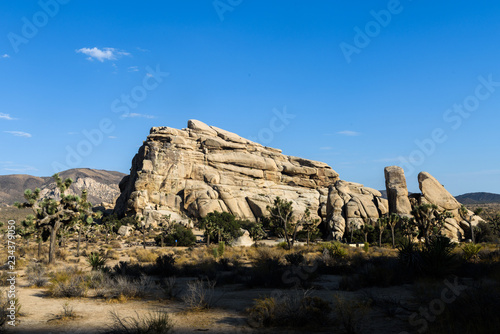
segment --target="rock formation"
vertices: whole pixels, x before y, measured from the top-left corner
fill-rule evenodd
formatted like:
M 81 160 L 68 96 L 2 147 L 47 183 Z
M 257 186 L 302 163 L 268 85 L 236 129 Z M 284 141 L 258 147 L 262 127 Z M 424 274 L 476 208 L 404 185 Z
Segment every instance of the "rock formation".
M 343 181 L 335 171 L 325 163 L 296 157 L 283 155 L 279 149 L 265 147 L 235 134 L 195 120 L 189 120 L 187 128 L 180 130 L 168 127 L 154 127 L 134 158 L 129 176 L 124 177 L 120 184 L 121 194 L 116 203 L 115 212 L 121 215 L 138 215 L 144 217 L 147 224 L 156 224 L 166 215 L 171 215 L 171 219 L 192 227 L 192 220 L 202 217 L 213 211 L 226 211 L 241 219 L 255 221 L 267 215 L 267 206 L 272 204 L 277 196 L 292 202 L 296 219 L 309 207 L 312 219 L 320 219 L 329 231 L 332 238 L 341 239 L 348 229 L 357 228 L 390 212 L 406 215 L 410 215 L 412 204 L 433 203 L 443 210 L 452 210 L 455 217 L 447 222 L 447 232 L 456 240 L 463 231 L 460 225 L 462 220 L 458 212 L 459 204 L 428 172 L 419 174 L 420 188 L 424 194 L 409 197 L 403 170 L 393 165 L 385 169 L 386 185 L 389 200 L 383 199 L 380 192 L 357 183 Z
M 120 215 L 142 215 L 151 223 L 159 220 L 161 216 L 171 214 L 173 220 L 180 221 L 202 217 L 213 211 L 227 211 L 239 218 L 253 221 L 267 215 L 266 207 L 272 204 L 276 196 L 292 201 L 297 217 L 309 207 L 312 219 L 326 220 L 338 236 L 345 228 L 346 219 L 376 218 L 387 210 L 387 204 L 376 190 L 339 180 L 339 175 L 325 163 L 281 154 L 281 150 L 263 146 L 232 133 L 191 119 L 186 129 L 179 130 L 168 127 L 156 127 L 151 129 L 150 134 L 133 160 L 130 176 L 125 177 L 120 184 L 121 194 L 114 210 Z
M 384 169 L 385 178 L 386 184 L 386 188 L 389 205 L 389 209 L 391 213 L 395 213 L 401 215 L 409 215 L 412 209 L 408 196 L 408 193 L 406 181 L 403 169 L 397 166 L 389 166 Z

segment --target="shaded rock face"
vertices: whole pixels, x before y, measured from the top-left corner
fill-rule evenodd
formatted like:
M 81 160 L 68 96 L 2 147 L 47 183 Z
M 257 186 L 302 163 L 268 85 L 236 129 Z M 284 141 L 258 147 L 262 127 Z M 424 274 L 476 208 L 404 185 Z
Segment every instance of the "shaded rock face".
M 339 180 L 329 187 L 326 209 L 327 215 L 327 227 L 333 239 L 342 239 L 343 235 L 351 228 L 357 229 L 369 221 L 373 221 L 380 217 L 388 212 L 388 204 L 387 200 L 382 198 L 380 192 L 371 188 L 365 187 L 361 184 Z
M 412 208 L 410 201 L 408 197 L 408 193 L 406 181 L 403 169 L 397 166 L 389 166 L 384 169 L 386 188 L 388 200 L 389 209 L 391 213 L 395 213 L 401 215 L 410 215 Z
M 340 179 L 338 174 L 325 163 L 284 155 L 277 149 L 266 147 L 243 138 L 233 133 L 191 119 L 186 129 L 180 130 L 168 127 L 156 127 L 151 129 L 150 134 L 132 161 L 131 173 L 120 182 L 121 193 L 114 211 L 121 215 L 142 215 L 151 221 L 169 213 L 175 221 L 203 217 L 213 211 L 223 211 L 230 212 L 238 218 L 254 221 L 267 214 L 266 206 L 272 204 L 276 196 L 292 201 L 297 216 L 307 208 L 311 211 L 313 219 L 327 217 L 326 206 L 328 194 L 328 187 Z

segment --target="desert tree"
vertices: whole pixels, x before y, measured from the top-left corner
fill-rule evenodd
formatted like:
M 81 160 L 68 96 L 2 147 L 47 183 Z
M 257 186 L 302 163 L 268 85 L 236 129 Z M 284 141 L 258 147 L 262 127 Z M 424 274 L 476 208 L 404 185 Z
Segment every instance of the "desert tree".
M 472 243 L 476 243 L 475 236 L 474 227 L 472 224 L 472 219 L 474 215 L 479 215 L 481 214 L 483 210 L 482 208 L 478 208 L 474 210 L 473 215 L 469 215 L 469 210 L 463 205 L 462 205 L 459 210 L 460 215 L 462 219 L 466 221 L 469 226 L 470 230 Z
M 374 231 L 374 223 L 372 219 L 367 217 L 365 218 L 363 218 L 363 225 L 360 230 L 361 230 L 364 236 L 364 242 L 367 243 L 368 243 L 368 234 Z
M 58 174 L 54 174 L 53 177 L 60 192 L 60 201 L 53 198 L 40 198 L 41 191 L 38 187 L 33 191 L 29 189 L 25 190 L 24 194 L 25 202 L 23 203 L 16 202 L 15 206 L 19 208 L 32 208 L 36 222 L 36 228 L 41 230 L 46 229 L 49 233 L 49 263 L 53 263 L 55 259 L 55 251 L 58 231 L 62 226 L 71 225 L 77 220 L 83 209 L 91 214 L 91 206 L 87 201 L 87 194 L 86 190 L 82 190 L 82 196 L 70 195 L 65 195 L 73 181 L 69 178 L 63 180 Z
M 392 243 L 392 248 L 395 248 L 395 228 L 400 221 L 401 221 L 401 218 L 398 214 L 394 213 L 393 213 L 388 216 L 387 224 L 390 228 L 391 229 Z
M 424 238 L 426 244 L 429 244 L 431 234 L 435 235 L 439 235 L 444 225 L 446 219 L 451 217 L 451 213 L 447 211 L 439 212 L 437 206 L 433 204 L 420 204 L 422 205 L 415 206 L 411 212 L 414 217 L 414 219 L 416 226 Z
M 378 243 L 380 248 L 382 244 L 382 239 L 383 233 L 388 223 L 389 218 L 386 216 L 382 216 L 384 217 L 379 217 L 375 222 L 375 226 L 377 229 L 379 233 L 379 241 Z
M 276 197 L 273 206 L 267 206 L 267 210 L 270 214 L 270 225 L 277 234 L 284 237 L 289 250 L 293 247 L 297 231 L 300 224 L 298 222 L 294 222 L 293 209 L 293 205 L 292 201 L 283 200 L 279 197 Z
M 228 244 L 232 243 L 234 239 L 238 238 L 242 235 L 240 223 L 232 213 L 215 211 L 209 213 L 204 217 L 201 220 L 199 224 L 200 228 L 205 230 L 205 235 L 207 238 L 207 244 L 209 244 L 211 239 L 217 238 L 217 242 L 223 241 Z
M 310 235 L 316 233 L 318 229 L 317 226 L 319 222 L 319 219 L 311 219 L 311 216 L 309 208 L 306 208 L 306 209 L 300 221 L 300 226 L 301 224 L 303 231 L 304 229 L 307 233 L 307 246 L 309 246 L 310 240 Z

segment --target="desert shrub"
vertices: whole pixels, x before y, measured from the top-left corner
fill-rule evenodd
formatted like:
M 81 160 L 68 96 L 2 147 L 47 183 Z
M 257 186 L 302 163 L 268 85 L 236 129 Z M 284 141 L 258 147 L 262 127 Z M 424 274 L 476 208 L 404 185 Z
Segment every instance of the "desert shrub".
M 417 244 L 410 239 L 405 237 L 402 242 L 398 244 L 397 249 L 398 247 L 398 258 L 400 263 L 405 269 L 413 271 L 420 272 L 422 265 L 422 259 L 420 250 Z
M 256 299 L 253 307 L 247 310 L 249 324 L 253 327 L 289 327 L 300 328 L 307 327 L 318 328 L 329 324 L 331 320 L 330 315 L 332 309 L 328 302 L 318 297 L 313 297 L 309 296 L 307 291 L 303 292 L 297 291 L 292 293 L 279 295 L 275 297 Z
M 257 223 L 249 221 L 240 221 L 241 228 L 242 228 L 248 231 L 251 238 L 255 241 L 257 241 L 263 239 L 267 234 L 263 228 L 263 226 L 261 223 Z
M 484 222 L 480 222 L 474 227 L 475 239 L 476 242 L 479 243 L 498 242 L 499 239 L 495 232 L 491 227 L 491 224 L 486 223 Z
M 364 288 L 376 286 L 379 287 L 387 287 L 393 285 L 404 283 L 406 277 L 398 265 L 396 259 L 381 257 L 365 261 L 352 269 L 354 272 L 343 276 L 339 284 L 339 290 L 354 291 Z
M 196 238 L 193 233 L 191 229 L 187 228 L 181 224 L 174 224 L 171 229 L 168 233 L 164 235 L 164 243 L 169 246 L 177 246 L 188 247 L 194 245 L 196 242 Z M 161 245 L 161 236 L 155 237 L 155 241 L 157 245 Z M 177 240 L 177 245 L 176 243 Z
M 143 275 L 138 279 L 130 279 L 126 277 L 120 276 L 105 281 L 103 285 L 99 287 L 96 293 L 98 296 L 111 299 L 128 298 L 141 298 L 147 296 L 150 291 L 155 287 L 150 277 Z
M 92 268 L 92 270 L 102 270 L 104 267 L 107 260 L 108 259 L 100 254 L 101 253 L 95 252 L 91 252 L 91 254 L 87 256 L 87 261 Z
M 214 297 L 214 290 L 216 283 L 215 281 L 205 280 L 196 280 L 188 282 L 187 287 L 187 291 L 183 298 L 185 304 L 191 309 L 196 310 L 207 309 L 213 307 L 215 302 Z
M 175 274 L 176 270 L 175 265 L 175 260 L 174 255 L 168 254 L 167 254 L 157 257 L 156 262 L 156 268 L 159 274 L 163 276 L 170 276 L 174 274 Z
M 353 334 L 360 333 L 361 329 L 363 325 L 362 320 L 365 314 L 368 309 L 367 303 L 355 300 L 347 300 L 337 295 L 335 297 L 335 305 L 334 309 L 337 319 L 341 324 L 347 334 Z
M 176 287 L 176 278 L 175 276 L 171 276 L 162 280 L 160 287 L 164 294 L 167 299 L 173 299 L 177 297 L 178 290 L 177 292 Z
M 53 297 L 84 297 L 87 292 L 87 284 L 84 273 L 76 268 L 67 267 L 62 270 L 56 272 L 52 274 L 50 281 L 49 294 Z
M 276 287 L 282 287 L 285 285 L 282 278 L 286 268 L 282 263 L 281 254 L 278 250 L 266 247 L 258 248 L 258 254 L 250 273 L 250 279 L 248 283 L 251 287 L 255 286 Z
M 304 262 L 305 259 L 303 254 L 299 252 L 293 252 L 295 253 L 290 253 L 286 255 L 285 256 L 286 261 L 290 264 L 296 266 L 297 266 Z
M 144 249 L 136 249 L 134 253 L 135 257 L 136 257 L 138 262 L 155 262 L 158 255 L 154 252 L 150 250 Z
M 68 251 L 66 249 L 58 248 L 55 253 L 56 257 L 57 258 L 63 261 L 66 261 L 68 256 L 70 255 Z
M 466 261 L 471 261 L 469 260 L 475 261 L 479 260 L 479 256 L 478 255 L 481 249 L 481 245 L 470 243 L 466 243 L 462 248 L 462 258 Z
M 116 311 L 111 312 L 112 325 L 104 333 L 113 334 L 163 334 L 170 333 L 173 328 L 173 323 L 166 312 L 157 309 L 156 311 L 150 312 L 144 315 L 139 315 L 136 311 L 136 317 L 127 317 L 122 319 Z
M 326 249 L 330 255 L 331 256 L 336 259 L 343 259 L 347 257 L 348 253 L 346 249 L 343 245 L 338 242 L 327 242 L 320 244 L 320 251 L 322 252 Z
M 30 286 L 42 287 L 46 285 L 47 284 L 47 280 L 46 275 L 47 275 L 45 267 L 42 263 L 31 262 L 27 267 L 26 270 L 25 275 L 26 273 L 26 278 Z
M 285 241 L 281 241 L 283 242 L 279 242 L 276 246 L 277 248 L 285 250 L 288 250 L 288 243 Z
M 423 273 L 430 276 L 439 277 L 443 277 L 452 273 L 457 268 L 458 264 L 455 254 L 451 253 L 456 246 L 449 238 L 442 236 L 438 236 L 430 238 L 429 242 L 425 244 L 421 251 L 422 265 Z

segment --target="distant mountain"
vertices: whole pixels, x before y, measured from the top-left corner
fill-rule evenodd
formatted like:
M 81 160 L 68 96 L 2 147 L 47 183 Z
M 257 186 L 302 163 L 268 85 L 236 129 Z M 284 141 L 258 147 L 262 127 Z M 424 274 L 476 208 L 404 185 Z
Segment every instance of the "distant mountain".
M 474 193 L 468 193 L 454 197 L 461 203 L 464 204 L 471 204 L 494 203 L 500 203 L 500 194 L 489 193 L 485 192 L 478 192 Z
M 118 184 L 125 175 L 119 172 L 83 168 L 79 169 L 72 169 L 59 173 L 63 179 L 70 178 L 74 181 L 70 189 L 70 193 L 80 195 L 83 188 L 87 189 L 89 194 L 88 200 L 95 205 L 103 202 L 112 203 L 120 194 Z M 11 205 L 17 201 L 22 202 L 24 199 L 23 194 L 25 189 L 31 189 L 40 188 L 42 196 L 59 196 L 59 192 L 52 177 L 39 177 L 28 175 L 16 174 L 18 175 L 0 175 L 0 204 L 7 205 Z

